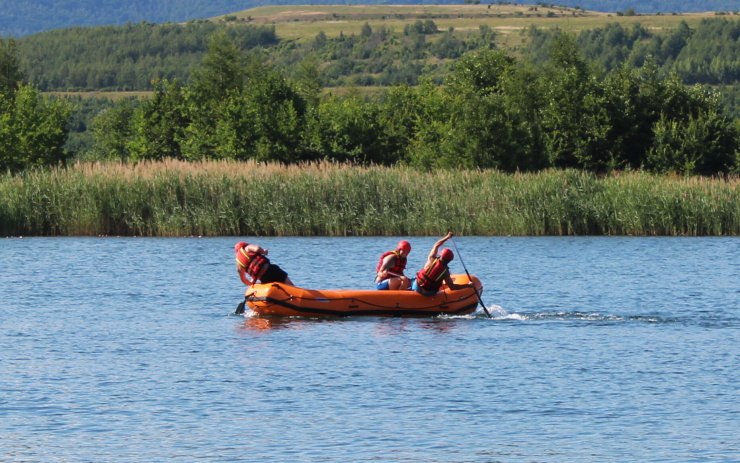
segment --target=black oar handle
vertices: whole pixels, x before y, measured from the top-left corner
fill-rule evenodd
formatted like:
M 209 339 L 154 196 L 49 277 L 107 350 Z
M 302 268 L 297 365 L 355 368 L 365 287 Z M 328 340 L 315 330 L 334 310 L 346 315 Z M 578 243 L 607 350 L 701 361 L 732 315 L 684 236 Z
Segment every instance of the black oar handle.
M 476 295 L 487 316 L 492 319 L 492 317 L 490 313 L 485 305 L 479 292 L 473 281 L 471 276 L 466 267 L 455 241 L 451 236 L 450 238 L 457 253 L 461 263 L 468 277 L 471 282 Z

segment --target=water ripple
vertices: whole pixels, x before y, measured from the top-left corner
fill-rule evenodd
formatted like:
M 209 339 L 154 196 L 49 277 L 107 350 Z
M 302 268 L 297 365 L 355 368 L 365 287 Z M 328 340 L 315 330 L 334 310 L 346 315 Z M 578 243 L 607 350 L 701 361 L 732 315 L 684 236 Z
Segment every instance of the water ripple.
M 483 297 L 492 319 L 480 308 L 474 315 L 420 319 L 377 318 L 315 319 L 279 319 L 232 315 L 244 289 L 233 270 L 233 238 L 193 239 L 26 239 L 0 242 L 0 459 L 4 462 L 183 462 L 202 461 L 379 462 L 410 463 L 739 461 L 740 402 L 736 401 L 740 382 L 740 272 L 738 239 L 567 238 L 502 238 L 460 237 L 457 242 L 466 264 L 487 287 Z M 369 238 L 259 238 L 296 282 L 308 287 L 322 287 L 329 278 L 338 287 L 372 286 L 371 275 L 379 250 L 398 241 L 398 237 Z M 431 247 L 434 237 L 414 238 L 414 250 Z M 414 252 L 409 266 L 418 267 L 426 256 Z

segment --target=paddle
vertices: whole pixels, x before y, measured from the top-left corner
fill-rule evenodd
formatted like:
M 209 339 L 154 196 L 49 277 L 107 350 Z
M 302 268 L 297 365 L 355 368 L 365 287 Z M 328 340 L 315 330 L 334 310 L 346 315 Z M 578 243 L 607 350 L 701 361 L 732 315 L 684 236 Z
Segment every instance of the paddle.
M 472 284 L 472 278 L 465 265 L 461 255 L 457 247 L 455 240 L 450 237 L 450 238 L 457 253 L 461 263 L 469 279 Z M 480 294 L 477 289 L 473 282 L 473 288 L 478 299 L 486 314 L 489 318 L 493 318 L 492 317 L 485 305 Z
M 246 296 L 244 300 L 245 301 L 240 302 L 237 307 L 235 311 L 235 314 L 242 314 L 245 312 L 245 308 Z
M 237 307 L 235 311 L 235 314 L 243 314 L 245 311 L 245 304 L 247 300 L 247 296 L 245 295 L 244 301 L 240 302 Z M 256 281 L 255 279 L 249 286 L 253 285 Z

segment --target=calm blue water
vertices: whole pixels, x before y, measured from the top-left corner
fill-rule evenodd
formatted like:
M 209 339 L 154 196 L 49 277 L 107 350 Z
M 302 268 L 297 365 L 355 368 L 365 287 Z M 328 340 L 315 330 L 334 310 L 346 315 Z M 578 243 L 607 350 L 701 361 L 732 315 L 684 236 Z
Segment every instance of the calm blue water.
M 485 284 L 484 301 L 495 318 L 408 319 L 276 320 L 232 315 L 244 291 L 234 269 L 232 247 L 236 239 L 38 238 L 0 239 L 0 461 L 5 462 L 505 462 L 740 462 L 740 238 L 500 238 L 460 237 L 455 239 L 467 269 Z M 398 238 L 259 238 L 296 284 L 308 287 L 343 288 L 370 287 L 377 256 Z M 414 238 L 409 267 L 419 268 L 435 238 Z M 463 272 L 460 259 L 454 260 L 453 271 Z

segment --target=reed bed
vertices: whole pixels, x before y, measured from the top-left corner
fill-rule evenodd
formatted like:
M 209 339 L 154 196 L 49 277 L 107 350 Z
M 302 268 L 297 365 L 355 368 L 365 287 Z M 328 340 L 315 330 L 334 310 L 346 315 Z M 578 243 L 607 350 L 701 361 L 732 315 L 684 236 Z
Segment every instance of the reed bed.
M 579 171 L 549 171 L 527 174 L 506 174 L 495 171 L 462 171 L 446 170 L 429 173 L 402 167 L 356 167 L 326 163 L 291 166 L 213 161 L 190 163 L 169 160 L 136 164 L 90 163 L 0 176 L 0 234 L 6 236 L 43 235 L 215 236 L 220 235 L 264 236 L 315 236 L 440 235 L 449 229 L 465 235 L 649 235 L 700 236 L 740 234 L 740 180 L 652 175 L 638 171 L 602 177 Z

